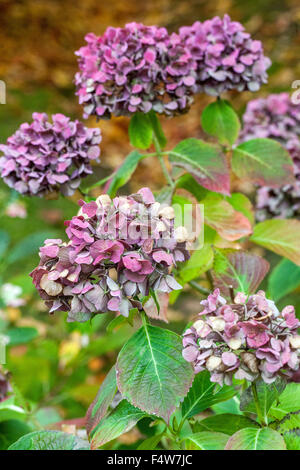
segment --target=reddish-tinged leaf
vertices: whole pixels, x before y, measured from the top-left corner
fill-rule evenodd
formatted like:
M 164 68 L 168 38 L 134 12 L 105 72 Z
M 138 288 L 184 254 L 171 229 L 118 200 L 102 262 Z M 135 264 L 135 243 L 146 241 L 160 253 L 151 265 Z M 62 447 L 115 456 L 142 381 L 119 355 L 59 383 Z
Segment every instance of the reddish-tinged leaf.
M 168 305 L 169 301 L 169 295 L 168 293 L 160 292 L 156 292 L 156 297 L 159 304 L 159 309 L 153 297 L 152 296 L 147 300 L 143 306 L 144 310 L 148 317 L 153 318 L 151 319 L 161 320 L 167 323 L 168 323 L 167 314 Z
M 286 220 L 280 219 L 272 219 L 260 223 L 255 226 L 253 234 L 250 239 L 252 241 L 280 255 L 289 259 L 299 266 L 300 264 L 300 221 L 293 219 Z
M 136 332 L 123 347 L 119 354 L 116 367 L 118 388 L 124 397 L 134 406 L 146 412 L 163 418 L 167 423 L 173 412 L 187 393 L 191 385 L 194 374 L 190 363 L 186 362 L 182 356 L 182 338 L 172 331 L 152 326 L 144 322 L 143 327 Z
M 169 160 L 174 165 L 184 169 L 189 173 L 193 175 L 201 186 L 213 191 L 228 195 L 230 194 L 230 178 L 226 160 L 224 155 L 218 146 L 194 138 L 190 138 L 180 142 L 173 150 L 169 152 Z
M 248 218 L 240 212 L 236 211 L 227 201 L 217 196 L 209 196 L 202 201 L 204 205 L 204 215 L 205 223 L 217 231 L 221 237 L 229 241 L 234 241 L 246 236 L 249 236 L 252 232 L 252 227 Z
M 235 291 L 241 291 L 248 294 L 255 293 L 259 285 L 269 271 L 269 263 L 258 255 L 256 255 L 242 251 L 224 251 L 218 250 L 215 255 L 214 267 L 212 273 L 215 288 L 219 288 L 223 296 L 230 298 L 230 294 L 229 287 L 232 286 Z
M 242 179 L 263 186 L 278 187 L 295 182 L 292 160 L 288 152 L 277 142 L 271 139 L 259 138 L 250 140 L 241 144 L 235 148 L 232 158 L 232 169 L 237 176 Z
M 89 435 L 92 430 L 102 419 L 105 415 L 117 391 L 116 374 L 115 366 L 114 365 L 107 375 L 100 388 L 94 400 L 91 404 L 87 412 L 86 419 L 86 428 Z

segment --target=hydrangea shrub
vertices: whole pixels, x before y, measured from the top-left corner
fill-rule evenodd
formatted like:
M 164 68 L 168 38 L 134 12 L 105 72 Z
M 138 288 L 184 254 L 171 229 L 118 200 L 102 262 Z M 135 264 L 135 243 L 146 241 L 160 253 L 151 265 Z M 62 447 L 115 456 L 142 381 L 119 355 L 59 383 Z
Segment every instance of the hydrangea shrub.
M 298 436 L 293 427 L 295 416 L 287 403 L 299 374 L 299 322 L 293 305 L 277 306 L 269 293 L 273 285 L 267 276 L 270 264 L 252 251 L 252 243 L 283 257 L 293 271 L 293 277 L 284 275 L 285 264 L 276 265 L 277 275 L 288 293 L 294 290 L 300 264 L 299 221 L 282 218 L 297 211 L 297 198 L 289 199 L 290 205 L 268 211 L 283 217 L 256 223 L 252 202 L 245 194 L 234 192 L 232 182 L 239 179 L 261 187 L 260 192 L 287 193 L 297 185 L 299 111 L 286 94 L 251 101 L 244 116 L 244 129 L 232 105 L 220 95 L 224 92 L 257 91 L 266 81 L 270 60 L 264 54 L 261 42 L 252 38 L 242 25 L 225 15 L 181 28 L 171 34 L 163 27 L 131 23 L 122 28 L 108 27 L 100 37 L 91 32 L 85 37 L 86 44 L 77 51 L 79 70 L 75 77 L 76 92 L 85 118 L 109 119 L 113 116 L 129 116 L 129 138 L 134 149 L 111 175 L 89 187 L 80 187 L 82 178 L 92 173 L 91 161 L 99 159 L 101 135 L 99 128 L 90 129 L 60 114 L 53 115 L 51 124 L 46 114 L 34 113 L 32 124 L 24 123 L 0 150 L 4 153 L 0 161 L 1 176 L 8 185 L 20 194 L 44 196 L 59 190 L 64 196 L 80 194 L 78 213 L 65 223 L 65 240 L 48 237 L 40 249 L 40 262 L 29 275 L 50 313 L 67 312 L 68 321 L 86 322 L 98 314 L 108 314 L 112 319 L 107 329 L 118 335 L 118 327 L 122 324 L 133 327 L 133 333 L 120 350 L 116 363 L 107 375 L 87 413 L 87 430 L 91 449 L 112 448 L 116 439 L 146 417 L 150 423 L 151 435 L 139 448 L 198 449 L 300 448 Z M 188 111 L 196 95 L 203 92 L 214 98 L 201 114 L 202 131 L 209 139 L 187 138 L 170 149 L 158 117 L 163 114 L 171 118 Z M 160 320 L 168 321 L 168 306 L 185 290 L 201 295 L 203 310 L 198 318 L 187 325 L 182 335 L 160 325 Z M 150 157 L 161 166 L 166 183 L 156 194 L 145 186 L 132 195 L 118 195 L 118 190 L 127 184 L 140 162 Z M 196 224 L 196 231 L 178 222 L 187 205 L 188 214 Z M 65 436 L 58 432 L 44 431 L 56 449 Z M 227 400 L 232 413 L 221 412 L 217 405 Z M 13 444 L 13 449 L 22 448 L 24 440 Z M 97 197 L 90 195 L 96 187 L 101 194 Z M 33 432 L 31 444 L 34 448 L 37 435 Z M 209 416 L 203 420 L 201 412 L 209 410 Z M 258 289 L 264 281 L 266 293 Z

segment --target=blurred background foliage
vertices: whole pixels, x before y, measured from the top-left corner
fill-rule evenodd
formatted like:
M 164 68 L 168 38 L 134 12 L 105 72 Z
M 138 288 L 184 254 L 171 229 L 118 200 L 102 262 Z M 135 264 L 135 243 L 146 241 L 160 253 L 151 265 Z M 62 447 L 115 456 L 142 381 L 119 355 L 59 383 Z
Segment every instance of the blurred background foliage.
M 113 0 L 109 2 L 94 0 L 0 0 L 1 25 L 0 32 L 0 79 L 5 81 L 7 89 L 7 105 L 0 105 L 0 142 L 4 143 L 22 122 L 30 120 L 32 112 L 62 113 L 81 120 L 81 109 L 78 104 L 73 79 L 78 67 L 74 51 L 83 45 L 85 34 L 91 31 L 100 35 L 109 25 L 120 26 L 132 21 L 163 25 L 173 32 L 182 25 L 228 13 L 235 20 L 241 21 L 252 36 L 263 41 L 265 52 L 272 60 L 268 83 L 254 97 L 264 96 L 271 92 L 290 91 L 292 82 L 300 78 L 300 8 L 298 0 L 214 0 L 148 0 L 144 2 Z M 38 248 L 45 238 L 64 237 L 63 221 L 70 218 L 77 212 L 79 193 L 68 199 L 50 200 L 34 198 L 18 198 L 0 181 L 0 280 L 7 288 L 0 290 L 0 332 L 10 340 L 4 370 L 9 372 L 9 380 L 14 391 L 13 406 L 1 414 L 1 392 L 0 397 L 0 448 L 5 448 L 29 428 L 49 427 L 58 422 L 72 419 L 80 427 L 87 409 L 123 343 L 130 334 L 130 328 L 122 326 L 118 332 L 105 330 L 111 318 L 106 315 L 98 315 L 90 324 L 66 324 L 64 314 L 49 316 L 45 307 L 35 292 L 28 274 L 38 264 Z M 131 150 L 128 138 L 128 119 L 115 118 L 110 121 L 87 121 L 88 127 L 100 126 L 104 137 L 101 146 L 101 164 L 96 167 L 91 182 L 106 176 L 121 163 L 127 153 Z M 201 137 L 199 114 L 211 99 L 201 94 L 188 114 L 171 120 L 161 119 L 171 146 L 186 137 Z M 187 289 L 175 304 L 169 308 L 169 317 L 173 329 L 180 332 L 184 326 L 199 310 L 200 295 Z M 147 158 L 140 165 L 129 184 L 123 190 L 130 193 L 145 185 L 157 190 L 164 182 L 160 169 Z M 142 421 L 139 429 L 126 434 L 114 446 L 129 448 L 145 433 Z M 254 96 L 250 92 L 229 95 L 233 105 L 241 116 L 246 103 Z M 300 314 L 300 299 L 297 291 L 280 299 L 282 304 L 295 303 Z M 278 263 L 278 256 L 267 256 L 272 265 Z M 247 193 L 253 189 L 245 186 L 237 188 Z M 300 283 L 298 272 L 294 287 Z M 30 416 L 23 423 L 16 420 Z M 92 195 L 101 194 L 97 188 Z M 292 273 L 287 265 L 287 275 Z

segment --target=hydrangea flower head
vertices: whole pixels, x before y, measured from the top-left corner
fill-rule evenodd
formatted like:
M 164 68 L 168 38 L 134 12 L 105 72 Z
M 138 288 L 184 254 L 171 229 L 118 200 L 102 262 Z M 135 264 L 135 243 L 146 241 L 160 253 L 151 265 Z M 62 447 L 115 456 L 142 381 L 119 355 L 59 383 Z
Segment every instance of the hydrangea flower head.
M 198 91 L 204 92 L 210 95 L 217 96 L 226 91 L 234 89 L 238 91 L 248 90 L 251 91 L 257 91 L 263 83 L 267 83 L 267 75 L 266 71 L 271 63 L 269 59 L 264 56 L 261 42 L 257 40 L 253 40 L 250 35 L 239 22 L 232 21 L 228 15 L 225 15 L 223 19 L 219 17 L 215 17 L 209 20 L 202 22 L 197 21 L 191 26 L 180 28 L 179 34 L 197 63 L 197 79 Z
M 67 117 L 61 114 L 54 114 L 50 123 L 46 113 L 33 113 L 33 123 L 22 123 L 20 128 L 8 139 L 6 145 L 0 145 L 0 149 L 4 155 L 0 159 L 0 173 L 6 184 L 21 194 L 41 196 L 59 189 L 65 195 L 72 195 L 80 183 L 82 178 L 92 173 L 91 161 L 98 159 L 100 152 L 99 144 L 101 140 L 100 129 L 94 128 L 90 129 L 85 127 L 78 121 L 72 121 Z
M 207 299 L 201 302 L 205 309 L 199 314 L 199 319 L 183 333 L 183 357 L 193 364 L 196 373 L 205 370 L 210 372 L 212 382 L 230 385 L 233 378 L 254 381 L 260 377 L 267 383 L 273 383 L 279 375 L 290 379 L 299 368 L 300 360 L 300 336 L 296 333 L 300 323 L 296 317 L 294 307 L 289 305 L 279 312 L 273 301 L 267 299 L 263 290 L 249 297 L 241 293 L 237 294 L 232 304 L 228 304 L 220 295 L 218 288 Z
M 293 104 L 288 93 L 281 93 L 277 94 L 272 94 L 265 98 L 256 99 L 249 102 L 243 117 L 244 127 L 240 137 L 241 142 L 256 138 L 271 138 L 276 140 L 280 143 L 289 151 L 294 163 L 294 174 L 296 178 L 296 183 L 289 185 L 285 185 L 281 188 L 275 189 L 267 187 L 263 187 L 258 190 L 257 195 L 256 215 L 258 220 L 262 221 L 268 218 L 277 218 L 300 217 L 300 143 L 299 139 L 300 131 L 300 104 Z
M 138 23 L 129 23 L 123 28 L 108 27 L 103 35 L 99 37 L 92 33 L 85 37 L 87 45 L 79 49 L 76 54 L 79 58 L 79 72 L 74 76 L 80 103 L 84 105 L 84 118 L 92 114 L 100 118 L 110 118 L 112 114 L 118 116 L 124 115 L 129 116 L 138 111 L 145 113 L 153 110 L 161 114 L 172 115 L 185 112 L 192 102 L 193 88 L 195 84 L 195 62 L 178 35 L 170 36 L 165 28 L 153 26 L 148 26 Z
M 135 307 L 142 309 L 142 299 L 149 294 L 150 288 L 158 292 L 168 293 L 181 287 L 171 274 L 171 268 L 179 262 L 185 261 L 189 257 L 185 241 L 177 241 L 174 226 L 174 211 L 170 208 L 162 207 L 155 199 L 149 188 L 142 188 L 138 193 L 127 197 L 116 197 L 112 201 L 108 195 L 99 196 L 97 200 L 87 203 L 80 201 L 80 210 L 77 216 L 66 222 L 68 242 L 64 243 L 59 239 L 48 239 L 40 250 L 40 264 L 31 274 L 34 283 L 51 312 L 61 310 L 69 312 L 69 320 L 85 321 L 95 313 L 118 312 L 127 317 L 130 309 Z

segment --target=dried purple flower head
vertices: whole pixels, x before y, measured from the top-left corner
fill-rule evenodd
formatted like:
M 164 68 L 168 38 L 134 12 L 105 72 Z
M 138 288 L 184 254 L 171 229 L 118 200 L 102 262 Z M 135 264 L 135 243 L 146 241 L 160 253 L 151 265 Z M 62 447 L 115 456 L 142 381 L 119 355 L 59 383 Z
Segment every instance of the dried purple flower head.
M 273 301 L 267 299 L 263 290 L 249 297 L 241 293 L 237 293 L 233 304 L 228 304 L 221 296 L 218 288 L 206 299 L 200 303 L 205 307 L 203 311 L 199 314 L 200 318 L 188 329 L 183 333 L 183 356 L 188 362 L 192 362 L 196 373 L 206 369 L 211 373 L 211 381 L 223 385 L 223 383 L 230 385 L 233 378 L 253 381 L 260 377 L 267 383 L 275 382 L 277 376 L 289 378 L 299 369 L 300 359 L 300 336 L 296 333 L 300 322 L 295 316 L 294 306 L 286 306 L 280 314 Z
M 87 203 L 80 201 L 81 208 L 78 215 L 66 222 L 69 243 L 64 243 L 59 239 L 46 240 L 44 245 L 40 250 L 40 264 L 31 274 L 34 283 L 52 313 L 57 310 L 69 311 L 69 321 L 85 321 L 95 313 L 104 313 L 108 311 L 118 312 L 127 317 L 130 309 L 136 307 L 142 309 L 141 299 L 149 294 L 150 288 L 158 292 L 168 293 L 181 287 L 176 281 L 170 272 L 173 265 L 186 260 L 189 256 L 185 241 L 177 241 L 174 226 L 174 211 L 170 208 L 162 207 L 155 199 L 149 188 L 142 188 L 138 193 L 127 197 L 116 197 L 112 201 L 108 195 L 101 195 L 94 202 Z
M 244 127 L 239 140 L 242 142 L 255 138 L 271 138 L 276 140 L 282 144 L 289 152 L 294 162 L 294 172 L 297 182 L 292 185 L 285 185 L 278 189 L 263 187 L 258 190 L 257 195 L 256 214 L 257 220 L 262 221 L 269 218 L 277 218 L 300 217 L 300 143 L 299 139 L 300 131 L 300 105 L 292 103 L 288 93 L 281 93 L 279 94 L 272 94 L 265 98 L 256 99 L 249 102 L 243 117 Z
M 215 17 L 202 23 L 198 21 L 191 26 L 180 28 L 179 34 L 180 38 L 184 41 L 192 56 L 197 61 L 197 83 L 198 87 L 197 91 L 204 92 L 210 95 L 217 96 L 226 91 L 234 89 L 239 91 L 248 90 L 253 92 L 258 90 L 262 84 L 267 82 L 267 75 L 266 70 L 271 64 L 270 59 L 264 56 L 261 42 L 257 40 L 253 40 L 249 33 L 245 32 L 244 27 L 238 22 L 232 21 L 228 15 L 225 15 L 223 19 L 219 17 Z
M 0 370 L 0 403 L 6 399 L 8 398 L 8 394 L 12 391 L 10 384 L 6 375 L 2 374 Z
M 92 173 L 91 160 L 97 160 L 100 154 L 99 144 L 101 140 L 100 129 L 96 128 L 89 129 L 85 127 L 78 120 L 72 121 L 67 117 L 61 114 L 52 115 L 52 124 L 48 120 L 47 113 L 33 113 L 33 122 L 22 124 L 15 134 L 8 138 L 6 145 L 0 145 L 0 150 L 5 154 L 0 159 L 0 173 L 6 184 L 20 193 L 26 195 L 43 196 L 48 193 L 59 189 L 65 195 L 72 195 L 80 183 L 82 178 Z
M 84 117 L 95 115 L 100 118 L 110 118 L 112 114 L 118 116 L 124 115 L 128 116 L 138 111 L 146 113 L 152 110 L 160 114 L 173 115 L 184 112 L 188 109 L 191 103 L 195 82 L 195 63 L 191 55 L 184 45 L 179 36 L 175 35 L 170 36 L 165 28 L 134 23 L 129 23 L 123 28 L 108 27 L 100 38 L 90 32 L 85 38 L 88 44 L 75 53 L 79 58 L 79 65 L 80 71 L 74 76 L 80 103 L 84 105 Z

